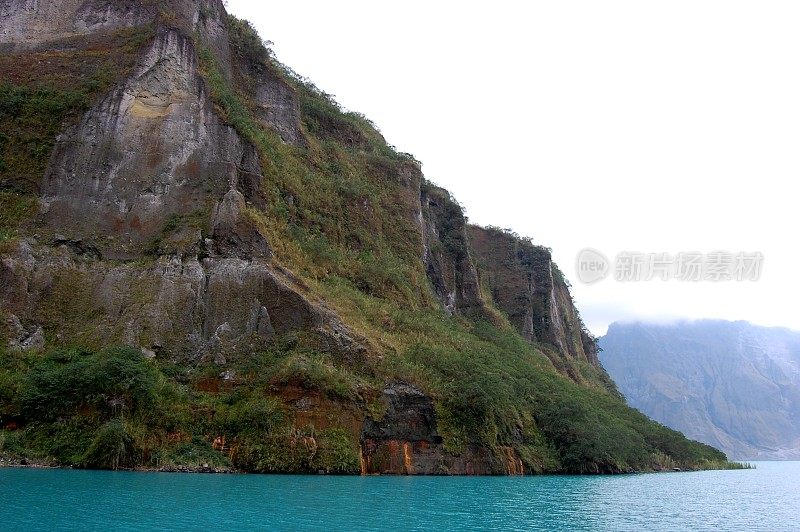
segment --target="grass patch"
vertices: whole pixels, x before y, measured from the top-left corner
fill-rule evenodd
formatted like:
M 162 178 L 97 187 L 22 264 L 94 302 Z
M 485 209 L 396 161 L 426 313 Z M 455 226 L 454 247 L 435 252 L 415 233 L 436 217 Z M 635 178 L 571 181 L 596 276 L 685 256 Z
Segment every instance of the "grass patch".
M 0 242 L 11 240 L 18 236 L 20 226 L 36 214 L 38 207 L 38 201 L 34 196 L 7 191 L 0 190 Z

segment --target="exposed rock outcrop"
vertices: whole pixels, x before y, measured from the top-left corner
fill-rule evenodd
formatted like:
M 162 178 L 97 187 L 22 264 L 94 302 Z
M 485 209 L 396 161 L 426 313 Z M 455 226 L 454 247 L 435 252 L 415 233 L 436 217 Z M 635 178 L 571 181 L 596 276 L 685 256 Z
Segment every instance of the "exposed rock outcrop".
M 158 6 L 153 2 L 131 0 L 124 2 L 93 0 L 68 0 L 56 2 L 33 0 L 1 0 L 0 5 L 0 18 L 4 21 L 0 29 L 0 44 L 6 51 L 24 49 L 67 38 L 102 31 L 151 23 L 158 15 Z
M 594 340 L 586 330 L 572 301 L 568 286 L 560 272 L 552 261 L 550 251 L 502 230 L 469 226 L 470 239 L 481 276 L 481 282 L 486 284 L 496 305 L 505 312 L 514 327 L 528 340 L 550 345 L 560 354 L 598 366 L 597 350 Z
M 294 88 L 288 85 L 282 77 L 278 75 L 270 65 L 251 61 L 243 57 L 237 57 L 236 66 L 237 79 L 255 104 L 254 117 L 263 124 L 275 129 L 284 141 L 294 146 L 303 147 L 307 144 L 301 129 L 301 116 L 298 96 Z
M 74 239 L 91 240 L 108 258 L 130 258 L 141 254 L 161 232 L 171 216 L 185 215 L 208 208 L 208 197 L 222 198 L 230 188 L 235 188 L 259 175 L 260 169 L 252 147 L 243 141 L 232 127 L 226 125 L 215 115 L 197 70 L 196 50 L 190 39 L 173 30 L 163 29 L 144 53 L 134 75 L 86 114 L 81 123 L 63 134 L 57 144 L 44 180 L 42 201 L 47 224 Z M 257 187 L 243 186 L 248 192 Z
M 481 296 L 477 272 L 471 256 L 466 220 L 461 207 L 453 200 L 448 191 L 425 182 L 421 189 L 421 215 L 424 249 L 423 259 L 427 274 L 435 294 L 449 315 L 479 316 L 486 310 Z
M 492 474 L 525 474 L 520 458 L 509 448 L 499 456 L 484 448 L 468 445 L 461 453 L 453 454 L 445 451 L 441 437 L 437 431 L 436 415 L 432 400 L 416 387 L 402 383 L 394 383 L 386 387 L 381 398 L 385 412 L 379 420 L 369 417 L 365 419 L 361 435 L 361 459 L 362 473 L 446 475 L 453 474 L 481 475 Z
M 117 264 L 80 257 L 66 245 L 58 248 L 34 247 L 23 241 L 16 253 L 5 256 L 0 264 L 0 277 L 3 281 L 3 311 L 12 314 L 22 328 L 17 336 L 24 343 L 21 330 L 36 331 L 41 325 L 54 341 L 61 338 L 88 345 L 106 345 L 116 343 L 145 347 L 166 355 L 195 359 L 222 351 L 232 354 L 250 352 L 266 346 L 274 335 L 300 330 L 314 333 L 320 348 L 355 362 L 366 357 L 365 342 L 349 331 L 331 311 L 305 297 L 293 280 L 263 261 L 252 261 L 234 257 L 184 258 L 165 256 L 148 266 L 136 263 Z
M 255 257 L 270 257 L 269 245 L 264 237 L 247 217 L 245 197 L 238 191 L 232 188 L 215 207 L 212 218 L 212 240 L 215 253 L 224 256 L 237 256 L 244 259 L 249 259 Z
M 99 32 L 107 30 L 153 23 L 163 17 L 163 22 L 186 31 L 191 31 L 201 18 L 219 20 L 224 12 L 223 3 L 218 0 L 166 0 L 158 2 L 150 0 L 61 0 L 57 1 L 23 0 L 1 0 L 0 13 L 4 18 L 4 24 L 0 31 L 0 42 L 13 43 L 19 46 L 37 45 L 73 36 Z

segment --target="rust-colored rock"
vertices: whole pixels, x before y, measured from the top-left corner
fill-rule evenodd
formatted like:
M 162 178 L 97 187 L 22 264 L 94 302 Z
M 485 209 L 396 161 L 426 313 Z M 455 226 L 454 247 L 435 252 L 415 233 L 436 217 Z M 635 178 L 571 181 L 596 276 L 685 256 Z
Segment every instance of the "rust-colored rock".
M 483 446 L 468 445 L 458 454 L 449 453 L 444 449 L 443 440 L 437 430 L 436 415 L 432 400 L 416 387 L 399 382 L 385 387 L 382 398 L 386 406 L 386 412 L 379 421 L 369 417 L 365 419 L 361 435 L 361 474 L 434 475 L 476 475 L 499 474 L 522 475 L 524 471 L 521 460 L 511 447 L 500 447 L 498 454 Z

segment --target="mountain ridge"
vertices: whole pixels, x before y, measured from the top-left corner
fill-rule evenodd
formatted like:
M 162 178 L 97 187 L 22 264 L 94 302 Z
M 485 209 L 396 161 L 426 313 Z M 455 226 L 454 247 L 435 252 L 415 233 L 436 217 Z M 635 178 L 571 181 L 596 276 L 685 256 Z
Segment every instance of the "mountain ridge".
M 653 418 L 704 442 L 717 446 L 733 457 L 744 460 L 765 459 L 797 459 L 800 455 L 800 420 L 796 413 L 800 403 L 800 333 L 784 328 L 755 326 L 745 321 L 697 320 L 665 324 L 627 323 L 613 324 L 601 341 L 601 360 L 631 404 Z
M 582 324 L 566 284 L 547 249 L 498 229 L 472 227 L 449 193 L 425 180 L 417 161 L 392 149 L 365 116 L 342 110 L 329 96 L 276 61 L 249 24 L 227 14 L 220 0 L 65 0 L 49 3 L 0 1 L 0 122 L 6 132 L 0 147 L 2 355 L 0 379 L 0 452 L 86 467 L 170 467 L 210 463 L 245 471 L 436 474 L 514 474 L 551 471 L 591 473 L 726 466 L 724 454 L 656 424 L 625 406 L 596 358 L 595 341 Z M 492 259 L 502 249 L 507 260 Z

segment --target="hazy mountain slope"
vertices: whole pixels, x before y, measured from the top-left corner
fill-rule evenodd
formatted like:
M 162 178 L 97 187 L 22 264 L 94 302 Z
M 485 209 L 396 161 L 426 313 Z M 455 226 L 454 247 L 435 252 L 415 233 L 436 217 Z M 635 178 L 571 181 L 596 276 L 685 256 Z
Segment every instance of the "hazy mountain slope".
M 758 327 L 745 322 L 697 321 L 664 325 L 614 323 L 601 340 L 601 361 L 631 405 L 654 419 L 683 432 L 690 437 L 722 449 L 731 457 L 739 459 L 800 459 L 800 333 L 784 329 Z
M 475 247 L 462 210 L 449 193 L 424 180 L 418 161 L 391 148 L 366 117 L 342 110 L 329 96 L 275 60 L 249 25 L 226 14 L 219 0 L 61 0 L 50 2 L 0 0 L 0 307 L 2 311 L 0 377 L 0 452 L 89 467 L 168 467 L 206 463 L 253 471 L 298 471 L 427 473 L 611 472 L 638 469 L 723 465 L 724 455 L 653 422 L 626 406 L 611 388 L 547 249 L 537 249 L 534 263 L 524 258 L 533 245 L 512 235 L 490 230 Z M 507 290 L 497 304 L 491 301 L 493 280 L 513 275 L 521 299 L 511 307 Z M 495 237 L 518 258 L 511 264 L 476 259 Z

